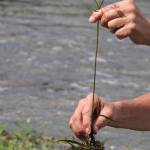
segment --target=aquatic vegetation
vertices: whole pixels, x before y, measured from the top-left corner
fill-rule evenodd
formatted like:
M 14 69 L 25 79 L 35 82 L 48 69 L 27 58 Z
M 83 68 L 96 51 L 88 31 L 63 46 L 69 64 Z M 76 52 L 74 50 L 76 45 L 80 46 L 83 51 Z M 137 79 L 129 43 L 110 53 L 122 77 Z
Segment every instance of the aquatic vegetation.
M 58 143 L 55 142 L 58 140 L 58 139 L 51 137 L 39 135 L 31 131 L 25 130 L 19 131 L 15 131 L 11 132 L 7 130 L 6 129 L 4 126 L 0 125 L 0 150 L 55 150 L 56 147 L 58 147 Z
M 72 140 L 68 140 L 68 139 L 64 137 L 65 140 L 59 140 L 62 139 L 62 138 L 46 136 L 36 133 L 33 131 L 25 129 L 23 130 L 13 131 L 9 131 L 2 125 L 0 125 L 0 150 L 56 150 L 60 149 L 72 150 L 91 150 L 91 148 L 86 145 L 88 144 L 84 143 L 81 143 L 77 141 Z M 97 142 L 96 141 L 97 149 L 94 150 L 103 150 L 103 143 Z
M 94 123 L 94 117 L 95 119 L 94 112 L 94 100 L 95 102 L 94 97 L 95 97 L 94 94 L 95 96 L 96 84 L 96 77 L 97 65 L 97 61 L 99 46 L 99 27 L 100 21 L 97 21 L 97 29 L 96 40 L 97 38 L 96 43 L 96 48 L 95 57 L 94 66 L 94 70 L 93 85 L 93 99 L 92 106 L 92 110 L 93 114 L 92 112 L 93 116 L 92 114 L 93 121 Z M 90 146 L 93 146 L 94 148 L 94 146 L 96 142 L 95 143 L 95 139 L 94 135 L 93 130 L 92 130 L 90 136 L 89 141 L 90 139 Z M 101 0 L 100 2 L 97 0 L 95 0 L 97 7 L 97 9 L 100 9 L 101 8 L 104 1 L 105 0 Z M 91 128 L 92 129 L 93 129 L 93 123 Z
M 0 150 L 92 150 L 88 143 L 83 143 L 74 139 L 75 138 L 71 138 L 72 140 L 67 139 L 69 138 L 61 137 L 56 137 L 46 136 L 38 133 L 34 131 L 29 128 L 24 129 L 20 129 L 16 131 L 10 131 L 7 129 L 1 124 L 0 125 Z M 105 145 L 101 142 L 96 141 L 98 142 L 95 143 L 97 148 L 97 149 L 94 150 L 103 150 L 104 146 Z M 60 139 L 65 139 L 63 140 Z
M 99 141 L 95 141 L 94 146 L 90 146 L 92 145 L 88 142 L 90 141 L 88 139 L 87 142 L 80 142 L 72 140 L 61 140 L 58 142 L 61 142 L 69 144 L 71 146 L 67 149 L 70 150 L 104 150 L 104 143 Z
M 104 150 L 104 143 L 103 143 L 99 141 L 95 141 L 95 136 L 93 130 L 93 123 L 91 128 L 92 129 L 91 133 L 84 143 L 83 142 L 79 142 L 72 140 L 61 140 L 61 142 L 67 143 L 71 146 L 69 150 Z M 93 108 L 94 100 L 94 96 L 96 88 L 96 75 L 97 63 L 97 59 L 99 47 L 99 23 L 101 22 L 97 21 L 97 27 L 96 40 L 97 38 L 96 43 L 96 50 L 95 54 L 94 69 L 93 86 L 93 95 L 92 110 L 93 114 L 92 119 L 93 117 L 93 121 L 94 123 L 94 117 L 95 119 L 94 112 L 94 106 Z M 100 9 L 104 1 L 105 0 L 97 1 L 99 0 L 95 0 L 97 7 L 97 9 Z M 107 119 L 107 116 L 106 117 Z

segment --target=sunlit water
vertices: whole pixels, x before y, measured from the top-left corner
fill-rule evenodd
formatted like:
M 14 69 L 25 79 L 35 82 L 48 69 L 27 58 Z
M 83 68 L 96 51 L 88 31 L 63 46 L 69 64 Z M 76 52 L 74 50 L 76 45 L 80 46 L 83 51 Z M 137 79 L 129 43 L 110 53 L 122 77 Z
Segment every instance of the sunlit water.
M 95 50 L 95 36 L 96 32 L 95 25 L 88 24 L 88 17 L 91 11 L 95 7 L 93 1 L 87 0 L 1 0 L 0 3 L 0 120 L 10 128 L 13 129 L 20 124 L 26 128 L 33 127 L 37 130 L 50 135 L 57 136 L 67 136 L 71 134 L 67 124 L 70 116 L 73 112 L 79 98 L 92 91 L 93 65 Z M 97 94 L 102 96 L 106 99 L 110 100 L 127 99 L 135 97 L 150 91 L 150 48 L 145 46 L 136 46 L 128 40 L 119 41 L 107 31 L 101 28 L 101 40 L 100 44 L 101 48 L 100 58 L 98 58 L 97 85 Z M 150 146 L 150 132 L 138 132 L 120 129 L 105 128 L 100 133 L 98 137 L 106 141 L 107 150 L 113 149 L 118 150 L 125 150 L 129 147 L 133 150 L 149 150 Z M 139 5 L 145 15 L 150 15 L 149 9 L 150 7 L 149 1 L 139 1 Z

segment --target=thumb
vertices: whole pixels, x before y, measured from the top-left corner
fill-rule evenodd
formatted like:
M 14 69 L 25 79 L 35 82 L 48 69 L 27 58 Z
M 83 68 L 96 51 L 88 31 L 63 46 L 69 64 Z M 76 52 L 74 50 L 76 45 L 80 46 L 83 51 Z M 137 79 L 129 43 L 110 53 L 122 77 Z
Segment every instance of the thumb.
M 96 121 L 94 127 L 94 133 L 97 134 L 99 130 L 107 125 L 108 121 L 106 117 L 104 116 L 99 116 Z

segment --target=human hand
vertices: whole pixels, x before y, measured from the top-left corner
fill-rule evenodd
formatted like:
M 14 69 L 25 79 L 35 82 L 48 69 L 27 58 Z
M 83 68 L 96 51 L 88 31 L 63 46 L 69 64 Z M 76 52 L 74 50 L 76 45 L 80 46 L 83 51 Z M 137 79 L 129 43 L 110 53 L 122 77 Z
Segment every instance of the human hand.
M 107 6 L 93 13 L 89 19 L 89 22 L 94 23 L 99 20 L 100 20 L 102 26 L 108 29 L 118 37 L 116 38 L 123 39 L 129 37 L 134 43 L 139 44 L 143 44 L 150 45 L 150 20 L 149 20 L 143 16 L 133 0 L 122 0 L 119 2 L 117 2 Z
M 94 104 L 93 109 L 94 115 L 94 119 L 93 121 L 92 115 L 93 117 L 92 110 L 93 98 L 93 94 L 89 94 L 86 98 L 80 100 L 76 109 L 70 120 L 69 125 L 72 130 L 76 136 L 82 140 L 83 140 L 90 134 L 92 130 L 91 127 L 92 127 L 95 134 L 97 133 L 99 129 L 106 126 L 107 124 L 108 126 L 111 121 L 111 120 L 107 118 L 112 118 L 113 120 L 112 114 L 113 116 L 113 103 L 110 103 L 102 100 L 102 98 L 101 98 L 96 95 L 94 95 Z M 92 122 L 94 121 L 94 123 Z

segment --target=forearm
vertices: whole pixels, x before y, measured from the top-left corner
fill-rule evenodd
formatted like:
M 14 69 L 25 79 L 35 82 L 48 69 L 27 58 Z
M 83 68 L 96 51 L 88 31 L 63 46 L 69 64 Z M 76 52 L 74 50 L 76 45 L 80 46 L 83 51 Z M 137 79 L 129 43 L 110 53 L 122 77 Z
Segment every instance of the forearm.
M 121 101 L 112 103 L 114 104 L 114 110 L 113 114 L 115 114 L 112 116 L 115 121 L 116 122 L 110 122 L 109 126 L 115 127 L 118 128 L 123 128 L 137 130 L 145 130 L 150 131 L 150 93 L 149 93 L 145 95 L 134 99 L 133 100 Z

